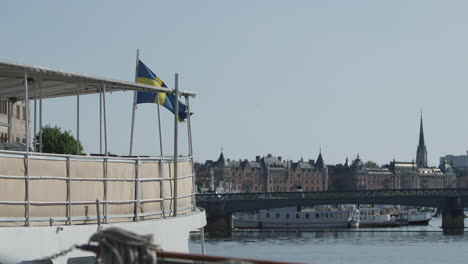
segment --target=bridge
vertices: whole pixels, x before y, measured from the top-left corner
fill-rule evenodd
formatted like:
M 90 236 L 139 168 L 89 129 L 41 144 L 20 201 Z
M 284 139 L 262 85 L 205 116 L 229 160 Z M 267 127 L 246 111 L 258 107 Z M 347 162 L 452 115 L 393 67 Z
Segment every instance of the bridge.
M 206 209 L 208 221 L 207 230 L 211 236 L 230 236 L 232 229 L 232 214 L 238 212 L 275 208 L 298 206 L 333 205 L 334 204 L 374 204 L 397 205 L 428 207 L 434 207 L 442 209 L 442 227 L 445 234 L 463 234 L 464 230 L 464 205 L 468 203 L 468 189 L 408 189 L 404 190 L 376 190 L 333 192 L 273 192 L 251 193 L 197 194 L 196 198 L 198 206 Z

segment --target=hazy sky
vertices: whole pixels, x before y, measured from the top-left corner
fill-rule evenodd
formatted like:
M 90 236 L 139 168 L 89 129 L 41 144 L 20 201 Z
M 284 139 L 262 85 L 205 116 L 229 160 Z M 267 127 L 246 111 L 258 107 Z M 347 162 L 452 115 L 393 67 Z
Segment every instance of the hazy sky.
M 0 10 L 0 59 L 125 80 L 134 80 L 136 48 L 141 49 L 141 59 L 165 82 L 173 88 L 175 71 L 180 74 L 180 89 L 193 91 L 199 94 L 191 103 L 195 160 L 217 159 L 222 146 L 226 157 L 237 159 L 254 159 L 256 155 L 271 153 L 287 159 L 316 159 L 320 146 L 325 160 L 328 164 L 341 163 L 359 153 L 362 159 L 384 164 L 393 159 L 409 161 L 415 158 L 419 132 L 420 109 L 423 109 L 425 136 L 430 165 L 438 165 L 439 157 L 446 154 L 464 154 L 468 147 L 468 73 L 468 1 L 255 1 L 4 1 Z M 114 93 L 108 97 L 110 151 L 117 154 L 128 154 L 133 93 Z M 136 153 L 158 154 L 156 118 L 156 105 L 144 104 L 137 111 Z M 81 99 L 81 138 L 87 153 L 98 152 L 98 97 L 86 96 Z M 44 122 L 75 132 L 76 98 L 48 100 L 44 103 Z M 172 114 L 163 109 L 165 152 L 172 153 Z M 186 153 L 186 145 L 182 144 L 181 151 Z M 185 125 L 180 134 L 186 136 Z

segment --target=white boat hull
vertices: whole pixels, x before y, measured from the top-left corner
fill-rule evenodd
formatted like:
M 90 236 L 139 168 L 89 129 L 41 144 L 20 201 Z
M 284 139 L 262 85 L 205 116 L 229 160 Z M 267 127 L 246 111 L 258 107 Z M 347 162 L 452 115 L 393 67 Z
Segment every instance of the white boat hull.
M 6 227 L 0 227 L 0 263 L 18 263 L 18 261 L 40 259 L 57 253 L 74 245 L 78 245 L 87 244 L 88 240 L 97 230 L 97 225 L 64 225 L 66 226 Z M 102 228 L 111 227 L 118 227 L 142 235 L 152 234 L 155 244 L 159 245 L 165 251 L 183 252 L 188 253 L 188 248 L 189 232 L 196 230 L 206 225 L 206 216 L 204 211 L 196 211 L 192 213 L 164 219 L 150 220 L 135 222 L 104 224 Z M 66 263 L 68 258 L 83 256 L 92 256 L 92 254 L 79 250 L 74 250 L 63 257 L 55 259 L 53 263 Z
M 355 227 L 359 226 L 359 221 L 353 221 L 353 212 L 349 211 L 296 211 L 296 208 L 281 208 L 279 209 L 262 210 L 257 214 L 235 214 L 233 217 L 233 222 L 234 228 L 243 229 L 290 229 L 297 230 L 312 229 L 335 228 L 342 228 Z

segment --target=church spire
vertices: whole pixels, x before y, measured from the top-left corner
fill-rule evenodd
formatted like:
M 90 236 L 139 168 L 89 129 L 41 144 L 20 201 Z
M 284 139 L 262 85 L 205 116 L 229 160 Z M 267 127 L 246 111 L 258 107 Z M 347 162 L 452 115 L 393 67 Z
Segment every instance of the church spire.
M 420 125 L 420 130 L 419 141 L 419 145 L 424 146 L 425 146 L 424 138 L 423 125 L 423 119 L 422 114 L 421 112 Z
M 425 144 L 424 137 L 423 124 L 423 120 L 422 113 L 421 111 L 420 127 L 419 142 L 417 150 L 416 161 L 417 167 L 427 167 L 427 150 Z

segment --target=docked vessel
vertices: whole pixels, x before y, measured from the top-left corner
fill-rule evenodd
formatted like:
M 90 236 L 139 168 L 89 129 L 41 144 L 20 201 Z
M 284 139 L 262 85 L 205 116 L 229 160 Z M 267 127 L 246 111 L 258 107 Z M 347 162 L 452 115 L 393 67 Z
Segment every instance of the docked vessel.
M 406 209 L 408 210 L 400 211 L 399 213 L 399 217 L 403 222 L 407 222 L 408 225 L 428 225 L 433 216 L 433 212 L 419 211 L 416 209 Z
M 0 61 L 0 100 L 9 103 L 19 101 L 25 101 L 25 112 L 28 114 L 30 101 L 36 99 L 42 104 L 42 99 L 67 97 L 88 94 L 99 94 L 99 111 L 104 117 L 97 131 L 104 126 L 104 138 L 101 142 L 105 147 L 99 154 L 90 156 L 53 154 L 41 153 L 42 148 L 32 144 L 31 139 L 30 115 L 26 115 L 25 130 L 26 134 L 24 151 L 0 150 L 0 263 L 15 263 L 43 258 L 55 254 L 71 247 L 76 244 L 86 244 L 91 235 L 101 228 L 118 227 L 140 234 L 152 234 L 154 241 L 163 251 L 188 252 L 189 232 L 203 227 L 206 223 L 205 211 L 197 208 L 195 202 L 195 181 L 191 148 L 188 155 L 183 156 L 177 155 L 177 120 L 175 124 L 175 143 L 174 156 L 110 156 L 107 148 L 106 107 L 105 95 L 109 92 L 126 91 L 139 91 L 171 94 L 175 92 L 177 97 L 178 90 L 138 83 L 108 79 L 22 64 Z M 86 251 L 73 251 L 66 255 L 39 263 L 86 263 Z M 194 93 L 186 92 L 179 92 L 187 100 Z M 79 113 L 79 99 L 77 99 L 77 110 Z M 188 129 L 191 117 L 188 117 Z M 40 120 L 43 112 L 39 112 Z
M 400 221 L 398 221 L 397 217 L 391 215 L 389 209 L 382 208 L 376 207 L 359 207 L 359 227 L 397 227 L 402 225 Z
M 300 207 L 292 207 L 273 209 L 269 209 L 261 210 L 257 213 L 252 214 L 248 213 L 238 213 L 233 215 L 233 224 L 234 228 L 243 229 L 262 229 L 285 230 L 309 230 L 335 228 L 345 228 L 358 227 L 359 223 L 358 210 L 353 206 L 347 206 L 339 209 L 331 209 L 329 206 L 327 209 L 321 208 L 306 210 L 304 210 Z

